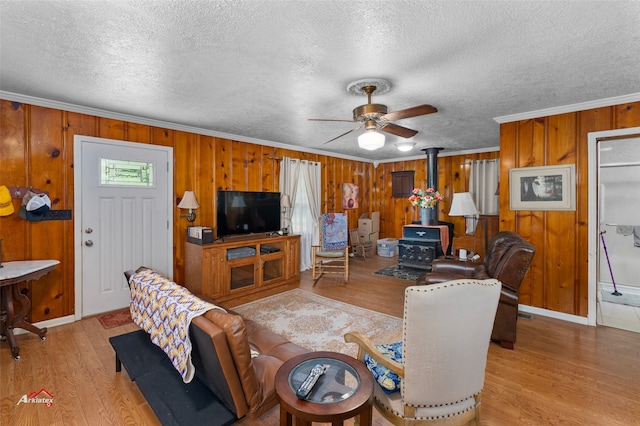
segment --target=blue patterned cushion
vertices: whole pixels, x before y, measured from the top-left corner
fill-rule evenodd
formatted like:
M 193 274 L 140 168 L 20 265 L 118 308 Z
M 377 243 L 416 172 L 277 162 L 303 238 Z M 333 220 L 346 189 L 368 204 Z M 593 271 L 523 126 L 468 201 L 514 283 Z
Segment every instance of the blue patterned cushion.
M 372 373 L 373 376 L 376 381 L 382 388 L 385 393 L 390 394 L 399 391 L 401 379 L 396 373 L 394 373 L 387 368 L 379 364 L 367 353 L 365 356 L 364 361 L 367 367 Z M 375 345 L 382 355 L 394 361 L 401 363 L 403 362 L 403 347 L 402 342 L 396 342 L 392 343 Z

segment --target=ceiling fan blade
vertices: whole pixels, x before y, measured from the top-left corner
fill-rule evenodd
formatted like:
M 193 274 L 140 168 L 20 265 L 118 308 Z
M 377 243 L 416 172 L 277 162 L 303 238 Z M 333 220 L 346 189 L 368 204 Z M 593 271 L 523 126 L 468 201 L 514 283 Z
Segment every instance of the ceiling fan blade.
M 409 138 L 415 136 L 419 131 L 414 130 L 404 127 L 391 123 L 384 123 L 379 126 L 380 130 L 400 137 Z
M 336 119 L 308 119 L 308 121 L 314 121 L 333 122 L 348 122 L 352 123 L 356 121 L 352 120 L 348 120 Z
M 393 121 L 402 119 L 434 113 L 438 111 L 437 108 L 427 104 L 422 105 L 398 111 L 388 113 L 379 118 L 382 121 Z
M 326 144 L 336 140 L 354 131 L 359 129 L 365 125 L 363 124 L 344 133 L 326 142 L 323 143 Z

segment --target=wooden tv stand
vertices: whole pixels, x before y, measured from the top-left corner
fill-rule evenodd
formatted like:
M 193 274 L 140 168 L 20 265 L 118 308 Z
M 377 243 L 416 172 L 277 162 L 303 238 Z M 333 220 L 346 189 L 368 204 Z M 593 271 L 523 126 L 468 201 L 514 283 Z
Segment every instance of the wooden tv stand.
M 300 235 L 289 235 L 287 236 L 258 236 L 236 237 L 212 244 L 202 245 L 187 242 L 185 246 L 185 285 L 192 293 L 206 295 L 218 302 L 222 302 L 298 281 L 300 277 Z

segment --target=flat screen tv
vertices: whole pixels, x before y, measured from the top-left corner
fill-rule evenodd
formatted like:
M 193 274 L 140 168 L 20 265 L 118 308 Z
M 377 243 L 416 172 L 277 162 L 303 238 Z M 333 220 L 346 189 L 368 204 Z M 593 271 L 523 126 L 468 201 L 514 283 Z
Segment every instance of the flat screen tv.
M 223 191 L 218 189 L 216 198 L 217 216 L 217 238 L 235 235 L 243 235 L 257 233 L 268 233 L 280 230 L 280 192 L 274 192 Z

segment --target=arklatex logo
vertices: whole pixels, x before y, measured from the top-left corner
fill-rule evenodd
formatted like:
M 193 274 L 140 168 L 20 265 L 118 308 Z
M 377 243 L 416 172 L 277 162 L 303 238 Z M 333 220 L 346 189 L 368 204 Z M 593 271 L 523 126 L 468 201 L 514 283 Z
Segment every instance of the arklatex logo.
M 22 396 L 16 405 L 20 405 L 22 403 L 30 403 L 43 404 L 48 407 L 51 407 L 53 404 L 53 396 L 44 388 L 37 392 L 32 392 L 28 395 L 26 394 Z

